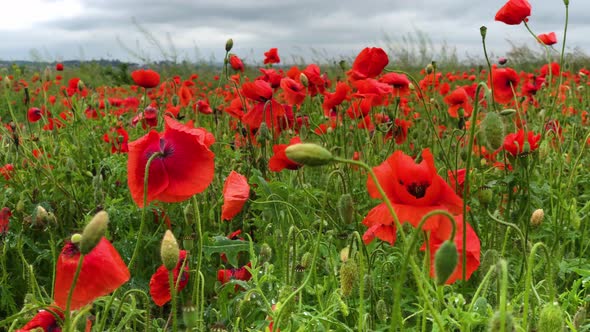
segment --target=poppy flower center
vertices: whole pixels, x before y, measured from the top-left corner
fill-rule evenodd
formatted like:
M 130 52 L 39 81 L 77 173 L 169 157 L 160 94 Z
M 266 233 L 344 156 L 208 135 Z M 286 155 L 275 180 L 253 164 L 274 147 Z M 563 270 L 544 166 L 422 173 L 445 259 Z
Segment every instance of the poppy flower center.
M 413 182 L 408 185 L 405 186 L 408 193 L 415 197 L 416 198 L 422 198 L 425 196 L 427 188 L 429 187 L 429 184 L 425 183 L 417 183 Z
M 77 245 L 71 242 L 68 242 L 62 252 L 65 256 L 70 257 L 70 258 L 75 256 L 79 254 L 79 249 Z
M 173 154 L 174 150 L 173 146 L 169 144 L 168 145 L 166 141 L 164 138 L 160 138 L 160 143 L 159 141 L 161 157 L 159 158 L 165 158 Z

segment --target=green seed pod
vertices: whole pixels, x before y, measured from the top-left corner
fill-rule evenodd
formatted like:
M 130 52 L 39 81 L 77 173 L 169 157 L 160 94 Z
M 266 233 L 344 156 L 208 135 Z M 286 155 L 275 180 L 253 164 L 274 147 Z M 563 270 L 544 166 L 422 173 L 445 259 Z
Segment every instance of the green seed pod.
M 263 143 L 273 138 L 272 137 L 272 136 L 266 123 L 267 122 L 262 122 L 258 130 L 257 134 L 256 139 L 258 143 Z
M 493 198 L 493 194 L 491 189 L 484 188 L 480 190 L 479 190 L 477 194 L 478 199 L 482 205 L 487 205 L 491 202 Z
M 365 298 L 369 298 L 371 294 L 373 287 L 373 282 L 372 278 L 370 274 L 365 274 L 363 278 L 364 288 L 364 294 L 363 294 Z
M 285 153 L 288 159 L 304 165 L 315 166 L 321 166 L 330 163 L 333 159 L 332 153 L 326 149 L 316 144 L 308 143 L 302 143 L 289 146 L 285 149 Z
M 82 238 L 80 242 L 80 252 L 85 255 L 89 253 L 100 241 L 106 232 L 109 220 L 107 212 L 103 211 L 100 211 L 93 217 L 91 221 L 87 224 L 82 233 Z
M 473 307 L 475 312 L 482 316 L 486 317 L 487 315 L 488 304 L 487 299 L 483 297 L 479 297 L 474 303 Z
M 379 320 L 383 323 L 387 322 L 388 316 L 388 310 L 386 302 L 382 299 L 379 299 L 376 305 L 376 314 Z
M 485 140 L 486 145 L 493 150 L 496 150 L 502 146 L 504 140 L 505 134 L 505 129 L 504 124 L 501 118 L 497 113 L 493 112 L 489 112 L 481 123 L 481 131 L 483 136 Z
M 343 194 L 340 198 L 338 202 L 338 211 L 341 218 L 344 224 L 350 224 L 353 222 L 354 214 L 354 209 L 351 195 L 349 194 Z
M 454 242 L 449 241 L 445 241 L 439 248 L 435 254 L 434 264 L 437 283 L 440 285 L 444 284 L 449 278 L 454 271 L 457 266 L 458 260 L 458 254 L 456 246 Z
M 563 331 L 565 326 L 564 322 L 564 315 L 562 310 L 557 304 L 553 303 L 547 303 L 542 309 L 539 316 L 539 320 L 537 326 L 537 332 L 556 332 Z
M 166 268 L 169 271 L 173 270 L 176 266 L 178 262 L 180 254 L 179 247 L 176 239 L 171 231 L 167 230 L 162 240 L 160 254 L 161 252 L 161 257 L 163 264 Z
M 496 311 L 493 316 L 490 320 L 488 328 L 488 332 L 497 332 L 501 331 L 501 316 L 499 311 Z M 504 331 L 509 332 L 515 331 L 514 330 L 514 325 L 513 318 L 511 314 L 507 312 L 505 315 L 505 327 Z
M 359 276 L 358 275 L 358 267 L 354 259 L 349 259 L 342 263 L 340 270 L 340 286 L 342 293 L 343 297 L 349 297 L 352 293 L 354 288 L 358 281 Z

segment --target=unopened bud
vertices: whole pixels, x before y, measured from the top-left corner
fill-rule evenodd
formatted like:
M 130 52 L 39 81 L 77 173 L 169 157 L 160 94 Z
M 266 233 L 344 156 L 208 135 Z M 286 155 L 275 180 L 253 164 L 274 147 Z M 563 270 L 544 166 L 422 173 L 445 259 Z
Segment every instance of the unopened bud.
M 434 70 L 434 66 L 433 68 L 432 64 L 428 64 L 425 69 L 427 74 L 431 74 Z
M 38 224 L 46 222 L 48 217 L 48 213 L 46 209 L 43 206 L 39 205 L 38 205 L 35 210 L 34 217 L 34 222 Z
M 226 52 L 230 52 L 233 47 L 233 39 L 229 38 L 226 42 L 225 47 Z
M 171 231 L 167 230 L 163 238 L 161 245 L 161 250 L 160 252 L 162 261 L 167 270 L 170 271 L 174 269 L 179 261 L 180 253 L 179 247 L 176 239 Z
M 311 252 L 308 252 L 304 253 L 301 259 L 301 266 L 306 269 L 310 267 L 312 263 L 313 259 L 313 255 Z
M 85 87 L 85 83 L 81 80 L 79 80 L 77 84 L 77 88 L 80 92 L 84 90 L 86 86 Z
M 509 332 L 514 330 L 514 324 L 512 315 L 508 312 L 505 313 L 505 316 L 504 329 L 500 328 L 502 327 L 501 320 L 501 315 L 500 311 L 496 311 L 493 316 L 490 320 L 488 330 L 490 332 L 495 332 L 504 331 Z
M 315 166 L 321 166 L 330 163 L 333 159 L 331 152 L 324 148 L 316 144 L 306 143 L 302 143 L 289 146 L 285 149 L 285 153 L 288 159 L 304 165 Z
M 499 114 L 503 116 L 510 116 L 516 113 L 517 111 L 514 109 L 505 109 L 501 111 L 500 112 Z
M 7 90 L 8 89 L 11 87 L 11 81 L 9 77 L 7 76 L 6 75 L 3 79 L 4 86 Z
M 77 233 L 73 234 L 72 235 L 70 238 L 70 241 L 75 244 L 77 244 L 81 242 L 83 236 L 81 234 Z
M 480 29 L 480 33 L 482 37 L 483 38 L 485 39 L 487 32 L 487 27 L 485 26 L 481 26 Z
M 493 112 L 488 112 L 485 117 L 481 123 L 481 131 L 484 137 L 487 147 L 491 148 L 492 150 L 496 150 L 502 146 L 504 140 L 505 134 L 505 129 L 504 124 L 501 118 L 497 113 Z
M 340 270 L 340 286 L 342 293 L 343 297 L 348 297 L 351 295 L 354 288 L 357 282 L 359 277 L 358 272 L 358 267 L 354 259 L 349 259 L 342 263 Z
M 530 223 L 533 226 L 537 226 L 541 224 L 543 222 L 544 218 L 544 210 L 542 209 L 536 209 L 532 214 L 531 216 Z
M 348 260 L 350 255 L 350 250 L 348 246 L 345 246 L 340 252 L 340 258 L 342 262 L 344 262 Z
M 435 254 L 434 264 L 435 266 L 435 272 L 437 283 L 440 285 L 444 284 L 449 278 L 452 274 L 457 266 L 458 262 L 458 254 L 457 249 L 455 243 L 447 240 L 441 245 Z
M 351 195 L 349 194 L 343 194 L 340 198 L 338 202 L 338 211 L 341 218 L 345 225 L 346 224 L 351 224 L 353 220 L 354 216 L 354 209 Z
M 300 80 L 301 84 L 305 87 L 308 87 L 309 83 L 308 77 L 303 73 L 301 73 L 300 76 Z
M 539 315 L 539 319 L 537 329 L 538 332 L 546 332 L 563 331 L 565 326 L 564 323 L 565 322 L 563 312 L 558 305 L 553 303 L 549 303 L 544 306 Z
M 191 331 L 197 327 L 199 321 L 199 317 L 196 310 L 195 306 L 191 305 L 186 305 L 188 306 L 183 306 L 182 311 L 182 315 L 185 326 L 189 332 L 190 331 Z
M 107 212 L 103 211 L 98 212 L 86 226 L 83 231 L 82 236 L 80 243 L 80 252 L 84 255 L 88 254 L 100 241 L 106 232 L 107 226 L 109 220 Z
M 563 0 L 563 2 L 565 6 L 569 6 L 569 0 Z
M 388 319 L 388 311 L 386 302 L 383 299 L 379 299 L 376 305 L 376 313 L 379 320 L 383 323 Z
M 263 243 L 261 246 L 260 251 L 260 256 L 262 261 L 269 262 L 272 257 L 272 248 L 267 243 Z

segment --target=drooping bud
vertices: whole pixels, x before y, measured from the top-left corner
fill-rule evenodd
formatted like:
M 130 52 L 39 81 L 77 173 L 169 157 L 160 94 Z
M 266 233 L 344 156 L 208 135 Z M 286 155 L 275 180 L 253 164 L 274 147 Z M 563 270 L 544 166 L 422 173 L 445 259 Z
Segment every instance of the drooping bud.
M 537 327 L 537 332 L 548 332 L 563 331 L 565 326 L 564 323 L 564 317 L 562 309 L 558 305 L 554 303 L 547 303 L 543 308 L 540 313 L 538 322 Z
M 82 238 L 80 242 L 80 252 L 84 255 L 88 254 L 100 241 L 106 232 L 109 220 L 107 212 L 101 211 L 94 216 L 84 229 L 82 233 Z
M 229 38 L 226 42 L 225 47 L 226 52 L 230 52 L 233 47 L 233 39 Z
M 269 262 L 272 257 L 272 248 L 267 243 L 263 243 L 261 246 L 260 251 L 260 257 L 263 262 Z
M 504 124 L 501 118 L 497 113 L 493 112 L 489 112 L 481 123 L 481 131 L 484 138 L 487 146 L 493 150 L 496 150 L 502 146 L 505 135 L 505 131 Z
M 447 281 L 454 271 L 458 263 L 458 252 L 455 243 L 447 240 L 441 245 L 435 254 L 434 264 L 437 283 L 440 285 L 444 284 Z
M 379 299 L 376 305 L 376 314 L 379 320 L 383 323 L 387 322 L 388 316 L 388 311 L 386 302 L 382 299 Z
M 304 165 L 313 166 L 321 166 L 330 163 L 333 159 L 332 153 L 326 149 L 316 144 L 308 143 L 302 143 L 289 146 L 285 149 L 285 153 L 288 159 Z
M 352 293 L 354 288 L 358 281 L 359 276 L 358 273 L 358 267 L 354 259 L 348 259 L 342 263 L 340 270 L 340 286 L 342 293 L 343 297 L 349 297 Z
M 178 244 L 176 239 L 171 231 L 167 230 L 163 238 L 161 245 L 161 249 L 160 253 L 163 264 L 168 271 L 172 271 L 176 266 L 179 260 L 180 252 Z
M 46 209 L 43 206 L 39 205 L 38 205 L 35 210 L 33 217 L 34 218 L 32 218 L 35 224 L 42 224 L 46 222 L 48 217 L 48 213 Z
M 351 195 L 349 194 L 343 194 L 340 198 L 338 202 L 338 211 L 341 218 L 344 224 L 350 224 L 353 222 L 354 214 L 354 209 Z
M 306 269 L 310 267 L 312 263 L 313 259 L 313 255 L 311 252 L 308 252 L 304 253 L 301 259 L 301 266 Z
M 538 226 L 543 222 L 544 218 L 544 210 L 542 209 L 536 209 L 532 214 L 530 220 L 530 224 L 533 226 Z
M 501 316 L 500 311 L 496 311 L 493 316 L 490 320 L 489 324 L 488 329 L 489 332 L 499 332 L 503 330 L 503 331 L 510 332 L 514 331 L 514 325 L 513 318 L 511 314 L 507 312 L 505 314 L 505 320 L 504 329 L 501 329 Z

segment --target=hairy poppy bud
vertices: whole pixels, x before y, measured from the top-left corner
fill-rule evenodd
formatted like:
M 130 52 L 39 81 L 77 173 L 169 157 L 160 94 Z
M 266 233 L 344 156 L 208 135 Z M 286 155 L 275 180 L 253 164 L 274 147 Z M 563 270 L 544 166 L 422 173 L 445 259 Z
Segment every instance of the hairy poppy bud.
M 197 328 L 199 320 L 195 306 L 194 307 L 191 303 L 190 305 L 183 306 L 182 311 L 182 315 L 185 326 L 186 327 L 188 331 L 192 331 L 193 329 Z
M 48 217 L 48 213 L 46 209 L 43 206 L 39 205 L 38 205 L 35 210 L 33 217 L 33 221 L 37 224 L 42 224 L 46 222 L 47 222 Z
M 272 248 L 267 243 L 263 243 L 261 246 L 260 251 L 260 257 L 262 261 L 269 262 L 272 257 Z
M 4 86 L 7 89 L 9 89 L 11 85 L 11 81 L 9 77 L 7 76 L 5 76 L 3 80 Z
M 340 252 L 340 258 L 342 262 L 344 262 L 348 260 L 350 255 L 350 250 L 348 246 L 345 246 Z
M 484 137 L 487 146 L 493 150 L 496 150 L 502 146 L 504 140 L 505 134 L 505 130 L 503 122 L 501 118 L 497 113 L 493 112 L 489 112 L 481 123 L 481 131 Z
M 93 217 L 91 221 L 87 224 L 82 233 L 82 238 L 80 242 L 80 252 L 85 255 L 89 253 L 99 242 L 105 234 L 107 229 L 107 225 L 109 220 L 107 212 L 103 211 L 100 211 Z
M 434 66 L 433 68 L 432 64 L 428 64 L 425 69 L 427 74 L 431 74 L 434 70 Z
M 316 144 L 306 143 L 301 143 L 289 146 L 285 149 L 285 153 L 288 159 L 304 165 L 315 166 L 321 166 L 327 164 L 333 160 L 333 157 L 330 151 Z
M 440 246 L 435 255 L 434 264 L 437 283 L 440 285 L 444 284 L 449 278 L 454 271 L 457 265 L 458 261 L 458 254 L 457 249 L 455 243 L 447 240 Z
M 71 238 L 70 236 L 70 241 L 75 244 L 76 244 L 80 243 L 82 239 L 82 235 L 78 233 L 74 233 L 76 234 L 72 234 Z
M 537 327 L 537 332 L 546 332 L 563 331 L 565 326 L 564 325 L 564 317 L 563 312 L 557 304 L 553 303 L 547 303 L 543 308 L 540 313 L 538 322 Z
M 353 205 L 352 198 L 350 194 L 343 194 L 340 198 L 338 202 L 338 211 L 341 218 L 345 225 L 346 224 L 351 224 L 353 220 L 354 214 L 354 210 Z
M 313 259 L 313 255 L 311 252 L 308 252 L 304 253 L 301 259 L 301 266 L 306 269 L 310 267 L 312 263 Z
M 304 74 L 306 73 L 301 73 L 300 76 L 300 80 L 301 84 L 305 87 L 308 87 L 309 83 L 308 77 Z
M 517 111 L 514 109 L 505 109 L 499 112 L 501 113 L 498 113 L 502 116 L 510 116 L 514 114 L 516 114 Z
M 272 138 L 270 131 L 266 122 L 262 122 L 259 127 L 258 130 L 256 138 L 258 143 L 263 143 L 268 140 Z
M 489 332 L 498 332 L 502 330 L 501 327 L 501 315 L 499 311 L 496 311 L 493 316 L 490 320 L 489 324 L 488 329 Z M 504 331 L 509 332 L 515 331 L 514 330 L 514 325 L 513 318 L 511 314 L 507 312 L 506 314 L 505 312 L 505 318 Z
M 382 299 L 379 299 L 376 305 L 376 314 L 379 320 L 383 323 L 388 319 L 388 311 L 386 302 Z
M 160 253 L 163 264 L 168 271 L 172 271 L 176 266 L 179 260 L 180 252 L 178 244 L 176 239 L 171 231 L 167 230 L 162 241 L 161 245 L 161 249 Z
M 536 209 L 532 214 L 531 216 L 530 223 L 533 226 L 537 226 L 541 224 L 543 222 L 544 218 L 544 210 L 542 209 Z
M 85 87 L 85 83 L 81 80 L 80 79 L 77 83 L 77 88 L 79 92 L 80 90 L 80 92 L 84 90 L 86 86 Z
M 481 203 L 485 205 L 489 204 L 492 200 L 493 199 L 493 195 L 492 190 L 485 188 L 479 190 L 477 195 L 480 202 Z
M 225 47 L 226 52 L 230 52 L 233 47 L 233 39 L 229 38 L 226 42 Z
M 358 267 L 354 259 L 349 259 L 342 263 L 340 270 L 340 286 L 342 293 L 343 297 L 348 297 L 351 295 L 354 288 L 358 280 Z

